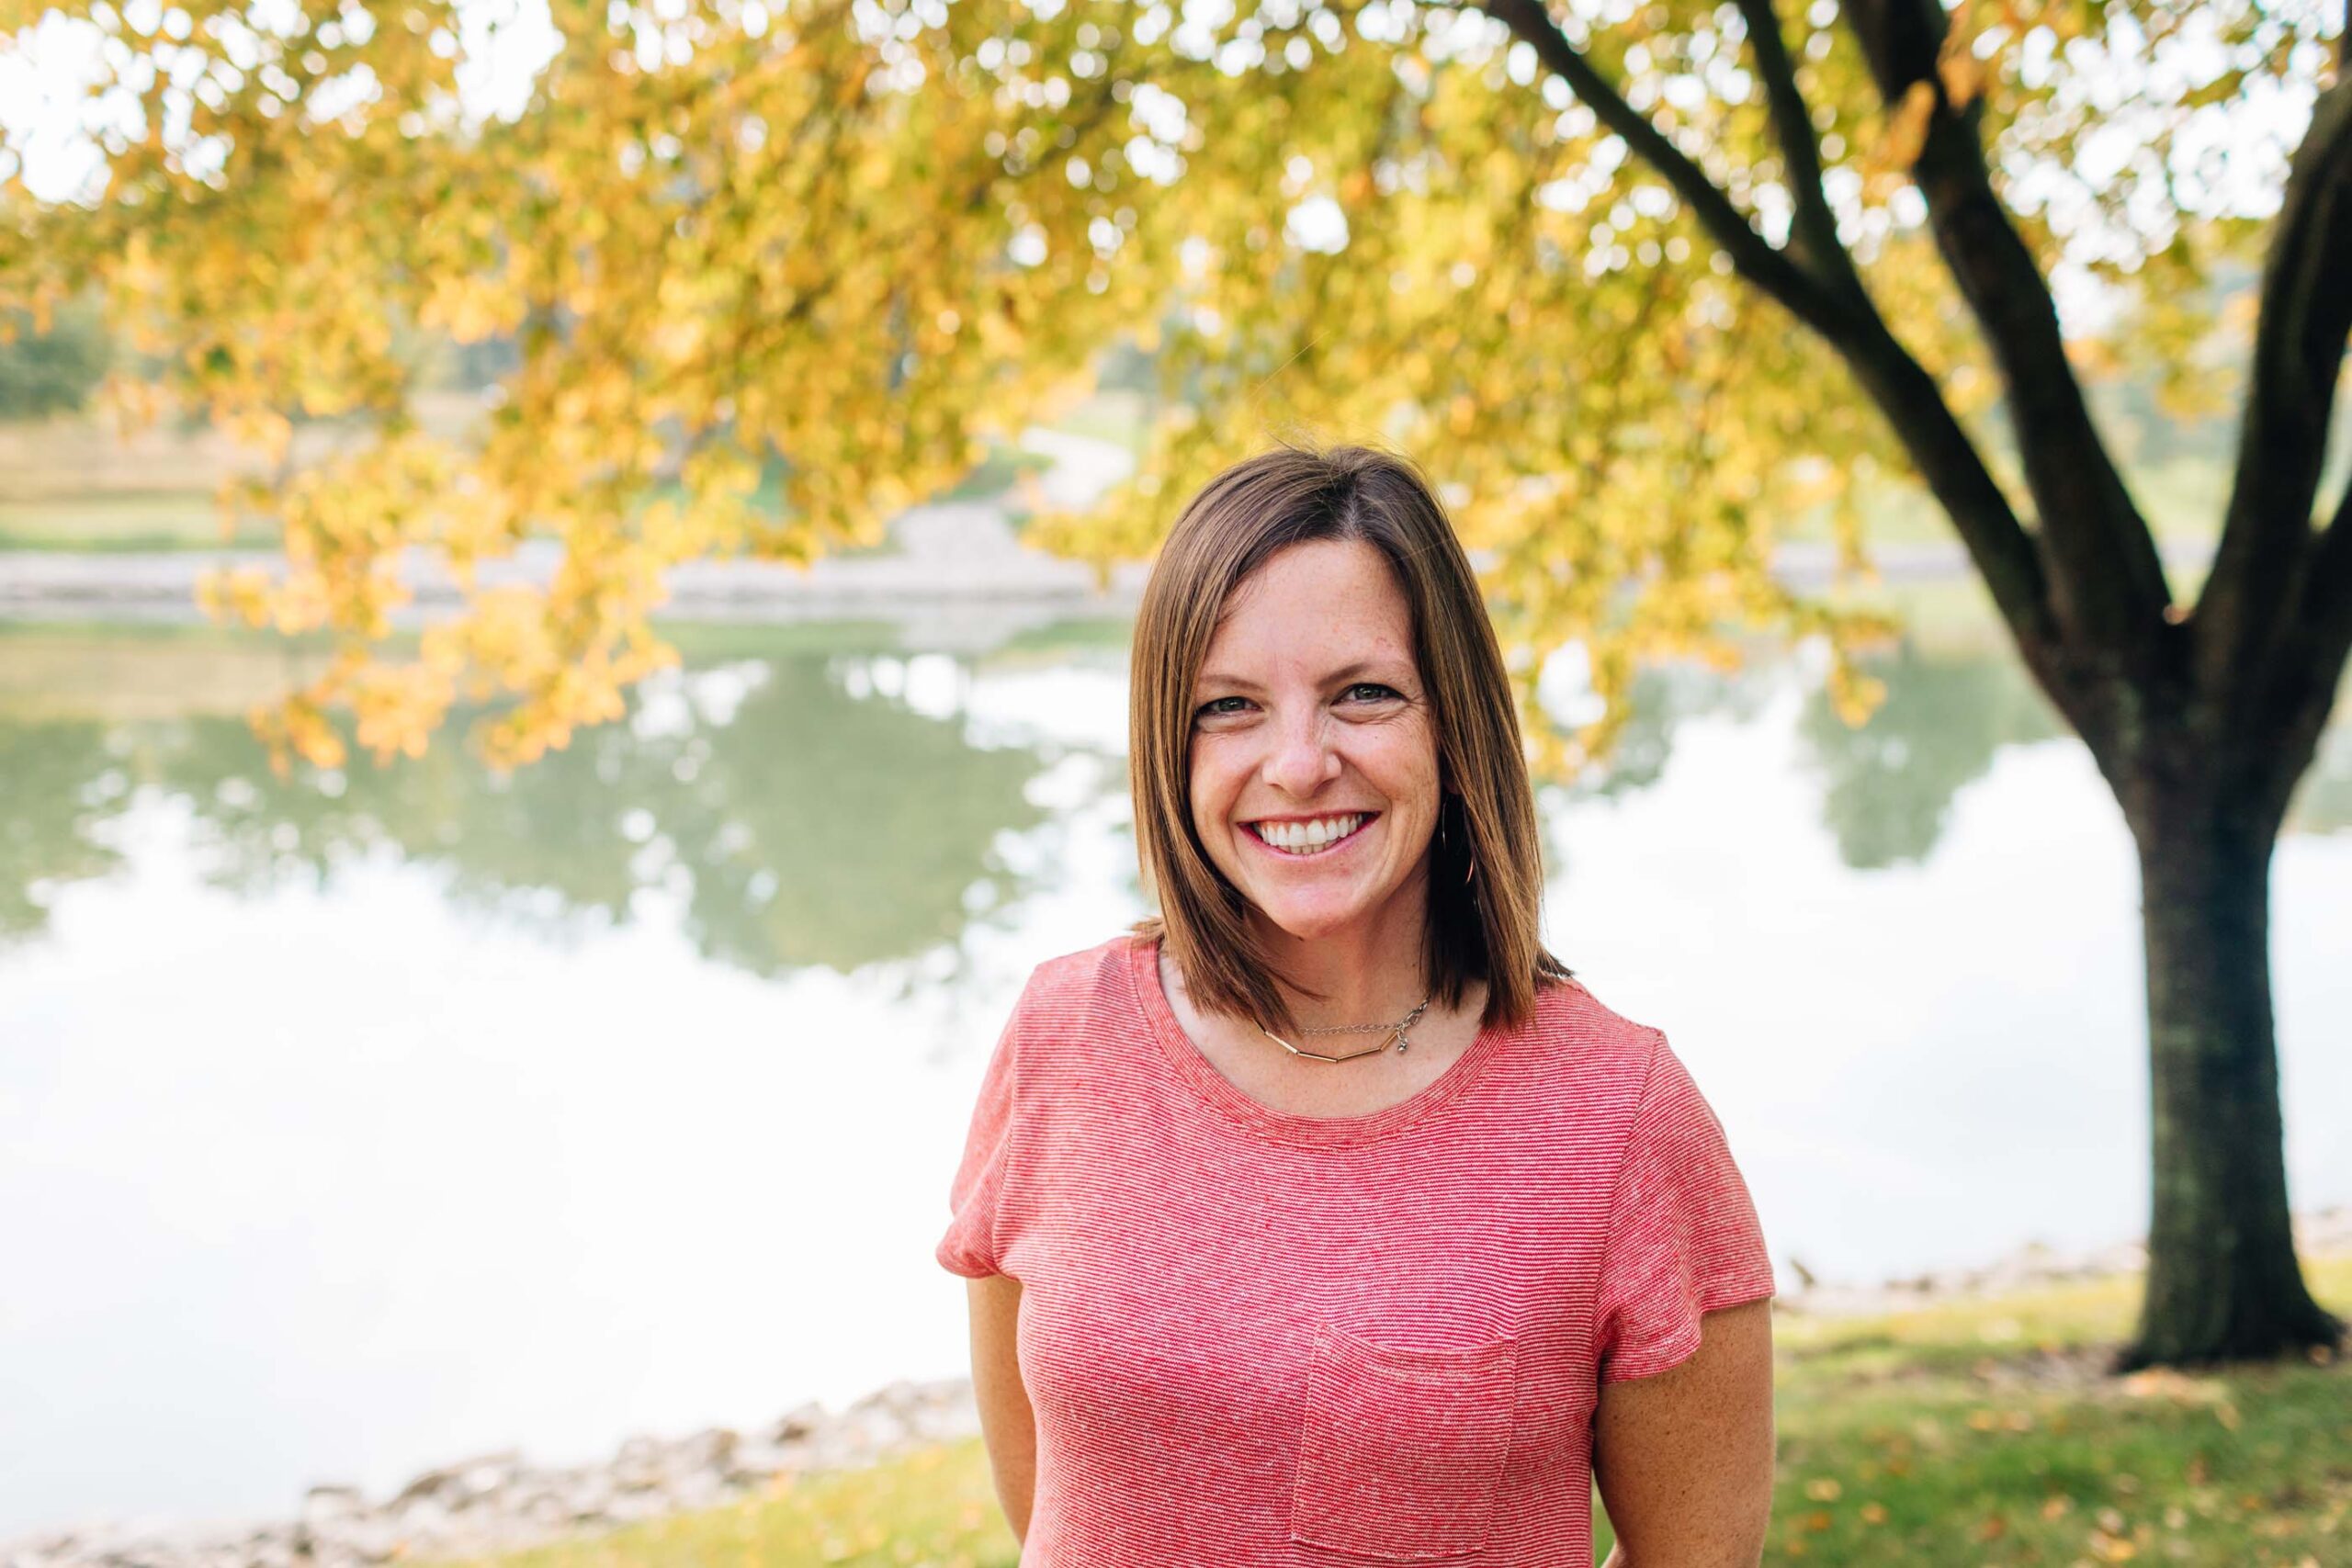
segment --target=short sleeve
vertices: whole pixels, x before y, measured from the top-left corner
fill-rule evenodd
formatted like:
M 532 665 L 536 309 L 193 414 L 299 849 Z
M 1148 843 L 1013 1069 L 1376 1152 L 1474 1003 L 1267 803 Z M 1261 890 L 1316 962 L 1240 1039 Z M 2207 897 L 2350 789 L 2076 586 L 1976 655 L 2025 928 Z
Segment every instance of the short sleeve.
M 951 1222 L 934 1251 L 937 1261 L 951 1272 L 974 1280 L 1003 1273 L 999 1213 L 1016 1128 L 1016 1068 L 1023 1009 L 1017 1005 L 999 1038 L 984 1071 L 965 1145 L 950 1190 Z
M 1662 1033 L 1653 1030 L 1654 1052 L 1611 1201 L 1610 1235 L 1601 1265 L 1594 1331 L 1600 1382 L 1612 1382 L 1660 1373 L 1689 1358 L 1700 1347 L 1702 1314 L 1773 1295 L 1774 1279 L 1764 1238 L 1751 1199 L 1719 1121 Z

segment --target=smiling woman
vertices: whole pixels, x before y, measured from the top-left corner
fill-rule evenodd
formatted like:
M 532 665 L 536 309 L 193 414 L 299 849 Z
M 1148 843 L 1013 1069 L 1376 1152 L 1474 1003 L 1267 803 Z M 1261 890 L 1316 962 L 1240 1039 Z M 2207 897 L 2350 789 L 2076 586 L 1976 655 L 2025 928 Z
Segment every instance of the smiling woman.
M 1185 507 L 1162 547 L 1138 612 L 1131 674 L 1132 773 L 1139 860 L 1161 912 L 1122 936 L 1037 966 L 985 1072 L 937 1259 L 970 1280 L 975 1383 L 999 1492 L 1030 1565 L 1248 1567 L 1446 1559 L 1487 1565 L 1589 1562 L 1595 1473 L 1625 1562 L 1748 1564 L 1759 1560 L 1772 1477 L 1770 1265 L 1756 1214 L 1719 1122 L 1662 1034 L 1606 1009 L 1540 942 L 1542 868 L 1533 803 L 1502 660 L 1467 560 L 1428 482 L 1405 460 L 1363 447 L 1280 448 L 1227 468 Z

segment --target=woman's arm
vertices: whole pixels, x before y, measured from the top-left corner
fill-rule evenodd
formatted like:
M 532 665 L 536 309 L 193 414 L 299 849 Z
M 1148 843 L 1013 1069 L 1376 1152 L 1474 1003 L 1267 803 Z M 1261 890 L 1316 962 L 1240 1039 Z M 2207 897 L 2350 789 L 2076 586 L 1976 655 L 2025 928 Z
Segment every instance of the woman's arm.
M 1017 1356 L 1017 1324 L 1022 1288 L 1020 1280 L 1007 1275 L 968 1280 L 974 1393 L 1000 1503 L 1017 1540 L 1025 1541 L 1035 1498 L 1036 1444 L 1034 1413 L 1022 1379 Z
M 1703 1314 L 1701 1348 L 1682 1363 L 1655 1375 L 1602 1383 L 1594 1420 L 1594 1469 L 1617 1545 L 1602 1568 L 1752 1568 L 1760 1562 L 1771 1504 L 1775 1451 L 1770 1301 L 1758 1300 Z

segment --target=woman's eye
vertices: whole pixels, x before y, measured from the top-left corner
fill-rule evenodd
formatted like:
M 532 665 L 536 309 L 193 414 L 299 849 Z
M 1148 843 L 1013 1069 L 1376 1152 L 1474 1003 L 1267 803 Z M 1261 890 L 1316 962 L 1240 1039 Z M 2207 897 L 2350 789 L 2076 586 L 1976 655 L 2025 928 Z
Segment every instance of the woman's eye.
M 1228 707 L 1223 705 L 1246 705 L 1247 699 L 1237 696 L 1227 696 L 1211 700 L 1197 710 L 1196 716 L 1204 717 L 1217 716 L 1240 712 L 1240 706 Z
M 1394 689 L 1376 682 L 1357 682 L 1349 687 L 1343 694 L 1367 701 L 1382 701 L 1396 698 L 1398 694 Z

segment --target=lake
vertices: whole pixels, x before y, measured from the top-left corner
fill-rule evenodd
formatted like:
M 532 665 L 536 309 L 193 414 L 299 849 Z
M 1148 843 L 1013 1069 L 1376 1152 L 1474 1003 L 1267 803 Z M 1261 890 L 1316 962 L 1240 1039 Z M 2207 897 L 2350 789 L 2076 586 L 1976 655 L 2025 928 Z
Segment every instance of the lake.
M 1125 626 L 1102 620 L 939 643 L 887 624 L 676 627 L 686 666 L 639 692 L 628 718 L 504 781 L 451 743 L 401 765 L 275 780 L 240 716 L 298 668 L 281 643 L 204 628 L 0 625 L 0 1535 L 100 1517 L 156 1521 L 289 1514 L 315 1481 L 389 1490 L 428 1464 L 510 1445 L 549 1463 L 605 1455 L 628 1433 L 756 1424 L 809 1398 L 838 1405 L 888 1381 L 964 1371 L 963 1285 L 931 1258 L 983 1058 L 1033 964 L 1109 937 L 1141 912 L 1125 784 Z M 1851 1280 L 1983 1260 L 2026 1242 L 2100 1246 L 2143 1231 L 2148 1200 L 2145 1037 L 2132 849 L 2096 770 L 1990 635 L 1912 642 L 1872 661 L 1890 700 L 1863 728 L 1840 725 L 1803 654 L 1645 676 L 1630 733 L 1607 770 L 1544 786 L 1550 943 L 1612 1009 L 1667 1032 L 1725 1124 L 1780 1266 Z M 2291 1190 L 2299 1210 L 2351 1201 L 2352 738 L 2339 723 L 2300 796 L 2275 866 L 2274 956 Z

